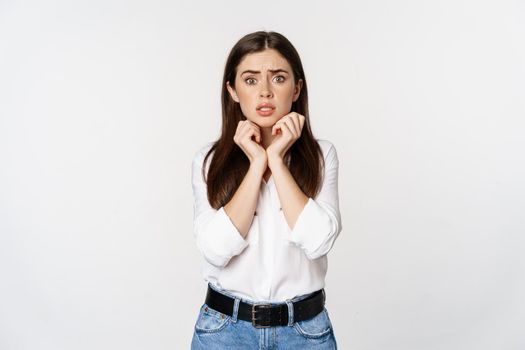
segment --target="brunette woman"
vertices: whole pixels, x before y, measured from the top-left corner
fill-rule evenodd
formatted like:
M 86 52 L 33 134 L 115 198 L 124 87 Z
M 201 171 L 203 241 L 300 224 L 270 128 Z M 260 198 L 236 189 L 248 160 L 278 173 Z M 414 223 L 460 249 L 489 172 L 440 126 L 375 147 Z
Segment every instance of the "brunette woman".
M 208 285 L 206 298 L 199 311 L 192 340 L 192 349 L 337 349 L 334 331 L 325 304 L 325 277 L 327 270 L 327 256 L 342 228 L 338 195 L 338 158 L 334 145 L 327 140 L 315 139 L 310 128 L 306 80 L 299 54 L 289 40 L 279 33 L 259 31 L 243 36 L 232 48 L 226 62 L 222 87 L 222 129 L 219 139 L 207 144 L 195 153 L 192 165 L 192 182 L 194 198 L 194 233 L 197 245 L 203 256 L 203 276 Z

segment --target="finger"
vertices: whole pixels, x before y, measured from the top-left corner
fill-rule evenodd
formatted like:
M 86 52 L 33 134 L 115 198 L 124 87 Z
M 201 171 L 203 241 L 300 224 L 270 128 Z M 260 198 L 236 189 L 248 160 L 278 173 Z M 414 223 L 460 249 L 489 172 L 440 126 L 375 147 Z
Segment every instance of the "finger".
M 245 138 L 249 138 L 251 137 L 250 132 L 251 128 L 250 128 L 248 123 L 243 123 L 240 130 L 239 131 L 239 138 L 240 140 L 244 140 Z
M 298 137 L 300 133 L 298 115 L 296 114 L 289 119 L 290 121 L 289 125 L 291 130 L 293 131 L 294 135 L 296 138 Z
M 246 129 L 245 133 L 246 139 L 249 142 L 255 142 L 255 141 L 257 138 L 256 132 L 254 128 L 249 126 Z
M 251 121 L 247 120 L 247 122 L 246 120 L 247 124 L 255 128 L 258 128 L 259 127 L 258 124 L 255 123 Z
M 282 123 L 282 122 L 280 119 L 277 123 L 272 126 L 272 135 L 277 135 L 279 129 L 280 131 Z M 282 130 L 281 131 L 282 133 Z
M 300 136 L 303 125 L 303 120 L 304 116 L 297 114 L 295 120 L 296 120 L 296 124 L 298 131 L 298 133 Z
M 261 141 L 261 135 L 260 128 L 256 125 L 254 126 L 252 126 L 252 130 L 253 130 L 256 140 L 257 143 L 260 143 Z
M 242 128 L 243 128 L 243 124 L 244 122 L 242 120 L 238 122 L 234 136 L 234 141 L 237 143 L 239 141 L 235 141 L 236 139 L 239 140 L 240 140 Z
M 260 129 L 259 125 L 251 121 L 247 121 L 247 128 L 249 128 L 253 130 L 255 132 L 252 134 L 256 135 L 259 140 L 258 142 L 260 142 L 261 132 L 260 134 Z
M 242 121 L 241 128 L 241 130 L 246 130 L 248 127 L 249 129 L 250 123 L 248 120 L 244 120 L 246 121 Z
M 304 124 L 304 116 L 297 114 L 297 125 L 296 123 L 298 130 L 298 137 L 300 137 L 302 133 L 302 131 Z
M 290 125 L 289 127 L 288 123 L 283 123 L 281 129 L 283 133 L 283 134 L 288 133 L 292 135 L 293 138 L 294 134 L 290 129 Z
M 236 130 L 236 133 L 239 132 L 240 128 L 241 129 L 244 122 L 242 120 L 238 122 Z
M 248 128 L 252 131 L 250 134 L 250 140 L 252 136 L 255 137 L 255 141 L 260 144 L 261 142 L 261 132 L 260 127 L 258 124 L 251 122 L 250 121 L 247 127 Z
M 289 118 L 289 119 L 285 121 L 285 124 L 288 128 L 293 138 L 297 138 L 297 133 L 293 119 L 295 118 Z
M 257 142 L 258 137 L 255 129 L 251 128 L 248 130 L 249 140 L 249 141 L 258 143 L 258 140 Z
M 244 143 L 243 139 L 244 141 L 245 135 L 245 131 L 246 130 L 242 129 L 236 134 L 237 139 L 237 143 L 239 144 L 243 144 Z
M 304 128 L 305 120 L 306 120 L 305 116 L 301 115 L 299 115 L 300 127 L 302 132 L 303 126 Z

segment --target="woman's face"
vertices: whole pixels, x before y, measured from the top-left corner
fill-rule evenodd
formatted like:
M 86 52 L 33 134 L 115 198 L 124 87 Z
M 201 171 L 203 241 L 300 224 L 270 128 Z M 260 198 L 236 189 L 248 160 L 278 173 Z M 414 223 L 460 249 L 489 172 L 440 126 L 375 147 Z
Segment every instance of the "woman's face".
M 302 79 L 295 83 L 291 67 L 286 59 L 277 51 L 273 49 L 267 49 L 261 52 L 249 54 L 244 57 L 238 65 L 235 80 L 235 90 L 227 81 L 227 88 L 231 96 L 234 101 L 240 103 L 240 107 L 243 114 L 247 119 L 255 123 L 261 127 L 271 127 L 281 118 L 290 112 L 292 104 L 298 99 L 302 85 Z M 263 103 L 271 104 L 269 112 L 266 108 L 260 109 Z

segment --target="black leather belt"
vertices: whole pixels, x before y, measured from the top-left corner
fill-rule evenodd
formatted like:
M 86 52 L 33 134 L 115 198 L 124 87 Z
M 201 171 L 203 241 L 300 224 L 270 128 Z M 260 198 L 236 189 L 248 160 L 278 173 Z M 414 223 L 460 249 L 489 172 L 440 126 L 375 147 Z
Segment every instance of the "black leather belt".
M 287 325 L 289 320 L 288 317 L 288 307 L 286 303 L 274 305 L 266 303 L 261 303 L 253 304 L 240 301 L 237 319 L 243 320 L 251 322 L 254 327 L 259 328 Z M 292 303 L 293 307 L 293 314 L 294 322 L 305 320 L 315 316 L 324 309 L 325 299 L 325 294 L 323 288 L 313 293 L 306 298 Z M 226 315 L 232 316 L 233 312 L 235 299 L 219 292 L 208 286 L 205 302 L 207 306 Z

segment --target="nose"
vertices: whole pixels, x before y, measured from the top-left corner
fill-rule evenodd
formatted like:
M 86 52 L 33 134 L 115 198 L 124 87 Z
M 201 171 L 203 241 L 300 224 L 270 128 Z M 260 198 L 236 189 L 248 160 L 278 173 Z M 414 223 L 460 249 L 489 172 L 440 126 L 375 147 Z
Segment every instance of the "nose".
M 268 87 L 270 86 L 266 80 L 262 80 L 264 81 L 261 84 L 260 97 L 264 98 L 268 98 L 272 97 L 272 92 L 270 88 Z

